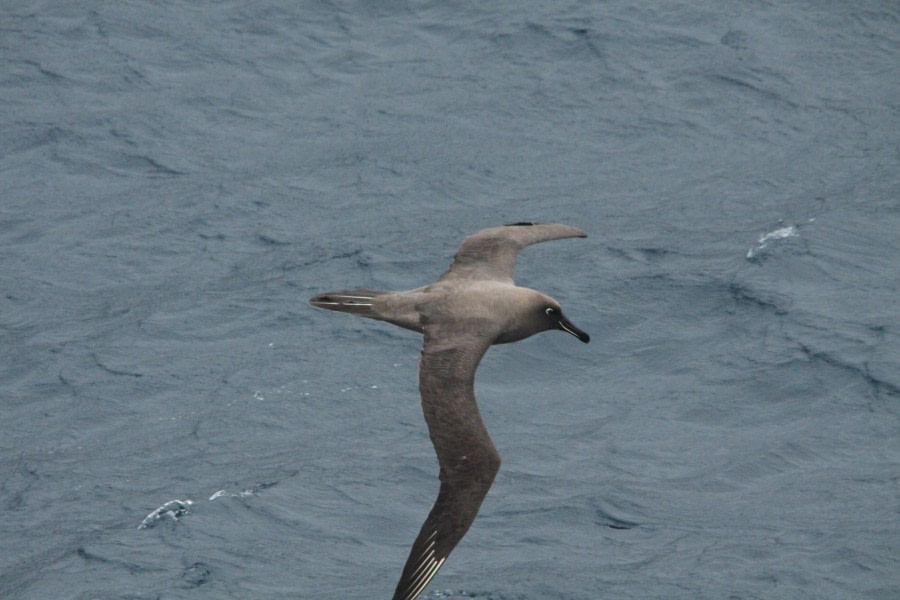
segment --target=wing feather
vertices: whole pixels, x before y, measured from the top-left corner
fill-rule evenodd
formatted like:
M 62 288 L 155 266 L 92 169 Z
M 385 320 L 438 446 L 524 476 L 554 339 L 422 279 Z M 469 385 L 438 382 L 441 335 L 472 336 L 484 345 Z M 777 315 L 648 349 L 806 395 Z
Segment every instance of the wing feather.
M 568 225 L 557 224 L 518 223 L 511 225 L 484 229 L 465 239 L 459 248 L 450 267 L 439 280 L 450 280 L 459 278 L 496 280 L 513 283 L 515 275 L 515 261 L 520 250 L 529 245 L 546 241 L 575 237 L 587 237 L 586 233 L 579 229 Z
M 425 341 L 420 368 L 420 388 L 424 415 L 439 461 L 441 482 L 439 494 L 413 545 L 394 595 L 394 600 L 413 600 L 423 591 L 472 524 L 499 468 L 500 459 L 483 423 L 474 397 L 474 376 L 477 366 L 490 344 L 488 339 L 439 339 L 434 334 L 436 328 L 425 326 Z

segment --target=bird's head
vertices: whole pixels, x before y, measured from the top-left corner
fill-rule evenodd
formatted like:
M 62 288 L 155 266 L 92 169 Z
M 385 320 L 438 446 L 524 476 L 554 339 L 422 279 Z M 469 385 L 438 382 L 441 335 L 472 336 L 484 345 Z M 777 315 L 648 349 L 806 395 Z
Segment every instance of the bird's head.
M 507 293 L 502 296 L 502 301 L 510 319 L 503 333 L 494 343 L 508 343 L 518 341 L 544 331 L 553 330 L 561 330 L 574 336 L 584 343 L 588 343 L 591 339 L 589 335 L 574 325 L 564 314 L 558 302 L 542 293 L 525 288 L 515 288 L 516 295 Z
M 539 306 L 540 315 L 536 317 L 544 322 L 544 330 L 559 329 L 574 336 L 582 342 L 587 343 L 590 341 L 590 336 L 585 332 L 574 325 L 564 314 L 558 302 L 550 298 L 546 298 Z

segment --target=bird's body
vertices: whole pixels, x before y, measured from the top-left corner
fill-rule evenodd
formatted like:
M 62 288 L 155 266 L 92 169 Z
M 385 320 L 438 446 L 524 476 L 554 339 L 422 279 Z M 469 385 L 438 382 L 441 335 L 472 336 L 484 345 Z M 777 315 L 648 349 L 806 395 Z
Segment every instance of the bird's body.
M 438 498 L 414 543 L 394 596 L 394 600 L 415 600 L 471 525 L 499 467 L 501 460 L 481 420 L 474 394 L 474 373 L 489 345 L 519 341 L 541 331 L 561 329 L 588 343 L 590 337 L 570 323 L 555 300 L 535 290 L 514 286 L 515 255 L 526 245 L 556 239 L 585 236 L 584 232 L 566 225 L 519 223 L 480 231 L 463 242 L 450 268 L 436 282 L 412 291 L 395 292 L 361 289 L 321 294 L 309 300 L 313 306 L 374 318 L 425 334 L 419 373 L 419 384 L 424 415 L 438 457 L 441 485 Z

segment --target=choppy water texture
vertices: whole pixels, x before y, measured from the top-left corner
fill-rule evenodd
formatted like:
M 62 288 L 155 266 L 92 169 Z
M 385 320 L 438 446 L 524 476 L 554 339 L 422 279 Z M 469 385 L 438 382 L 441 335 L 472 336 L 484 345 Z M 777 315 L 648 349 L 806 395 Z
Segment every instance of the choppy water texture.
M 424 597 L 507 599 L 895 599 L 900 588 L 900 314 L 897 304 L 900 275 L 900 10 L 896 2 L 270 2 L 0 2 L 0 387 L 0 597 L 14 599 L 389 598 L 411 543 L 437 492 L 436 464 L 417 402 L 418 335 L 388 325 L 314 310 L 304 300 L 317 292 L 356 286 L 405 290 L 431 281 L 445 268 L 462 237 L 483 227 L 521 220 L 557 221 L 583 227 L 591 236 L 528 248 L 519 261 L 519 282 L 559 297 L 572 320 L 594 336 L 590 346 L 553 332 L 489 352 L 478 374 L 477 394 L 504 465 L 479 517 Z

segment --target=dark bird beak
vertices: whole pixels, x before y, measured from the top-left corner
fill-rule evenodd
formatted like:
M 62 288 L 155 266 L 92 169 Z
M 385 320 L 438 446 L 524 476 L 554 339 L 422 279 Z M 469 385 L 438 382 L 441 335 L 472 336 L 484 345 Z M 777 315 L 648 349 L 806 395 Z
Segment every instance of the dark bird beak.
M 561 316 L 558 322 L 558 325 L 560 329 L 574 336 L 584 343 L 589 343 L 590 337 L 588 334 L 572 324 L 567 318 Z

